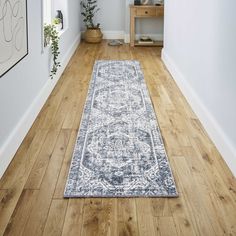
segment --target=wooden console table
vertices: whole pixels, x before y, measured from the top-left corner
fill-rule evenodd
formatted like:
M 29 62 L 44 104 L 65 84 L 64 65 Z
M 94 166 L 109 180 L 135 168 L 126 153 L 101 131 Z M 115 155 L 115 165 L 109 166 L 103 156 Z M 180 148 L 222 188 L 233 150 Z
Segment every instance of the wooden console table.
M 154 43 L 150 44 L 142 44 L 135 40 L 135 22 L 136 18 L 150 18 L 163 17 L 164 13 L 164 6 L 146 5 L 140 5 L 142 6 L 134 5 L 130 5 L 130 45 L 133 46 L 161 46 L 163 45 L 163 41 L 155 41 Z

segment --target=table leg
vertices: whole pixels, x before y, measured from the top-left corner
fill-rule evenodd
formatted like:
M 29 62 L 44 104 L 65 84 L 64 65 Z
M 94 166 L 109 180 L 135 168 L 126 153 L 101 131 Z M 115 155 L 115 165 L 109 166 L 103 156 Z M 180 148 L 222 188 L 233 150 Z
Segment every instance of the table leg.
M 134 11 L 135 10 L 131 9 L 130 14 L 130 46 L 132 47 L 134 46 L 135 38 L 135 20 Z

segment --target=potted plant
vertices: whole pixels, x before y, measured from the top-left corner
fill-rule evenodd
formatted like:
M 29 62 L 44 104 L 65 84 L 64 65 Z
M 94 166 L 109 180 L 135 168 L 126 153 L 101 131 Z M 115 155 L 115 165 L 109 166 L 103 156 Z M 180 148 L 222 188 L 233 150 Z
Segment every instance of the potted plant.
M 98 43 L 102 41 L 103 34 L 102 34 L 99 23 L 95 25 L 93 20 L 96 13 L 100 10 L 97 6 L 97 0 L 82 0 L 81 3 L 82 8 L 82 12 L 81 13 L 84 19 L 83 20 L 84 24 L 85 22 L 86 30 L 84 36 L 86 42 L 93 43 Z
M 53 21 L 53 23 L 56 27 L 57 31 L 60 31 L 62 29 L 62 25 L 61 20 L 60 18 L 54 18 Z
M 56 73 L 58 69 L 61 65 L 59 61 L 58 63 L 58 57 L 60 53 L 59 50 L 59 39 L 58 32 L 56 29 L 55 25 L 48 24 L 50 25 L 44 25 L 44 47 L 48 46 L 49 44 L 51 45 L 51 49 L 53 57 L 53 63 L 50 76 L 52 80 L 53 77 Z

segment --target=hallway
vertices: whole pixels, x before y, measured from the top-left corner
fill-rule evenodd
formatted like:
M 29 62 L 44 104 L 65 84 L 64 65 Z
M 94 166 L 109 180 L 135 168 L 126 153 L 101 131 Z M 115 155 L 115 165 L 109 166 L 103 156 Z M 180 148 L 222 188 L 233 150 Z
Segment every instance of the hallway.
M 211 141 L 163 64 L 160 57 L 161 48 L 146 48 L 142 47 L 130 48 L 127 44 L 117 47 L 108 47 L 106 40 L 99 45 L 81 43 L 49 98 L 20 147 L 6 172 L 0 181 L 0 235 L 35 235 L 82 235 L 86 236 L 93 235 L 171 235 L 207 235 L 236 235 L 236 190 L 235 179 L 214 145 Z M 94 61 L 101 59 L 131 59 L 140 61 L 145 78 L 157 116 L 179 193 L 179 198 L 123 198 L 63 199 L 63 193 L 76 137 L 79 126 Z

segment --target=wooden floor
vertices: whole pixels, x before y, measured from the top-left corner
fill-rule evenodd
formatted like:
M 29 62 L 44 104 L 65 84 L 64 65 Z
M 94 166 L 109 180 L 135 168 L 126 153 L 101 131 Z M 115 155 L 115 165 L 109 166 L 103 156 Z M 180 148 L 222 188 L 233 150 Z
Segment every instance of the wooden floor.
M 91 45 L 82 43 L 76 52 L 51 95 L 19 149 L 7 171 L 0 182 L 0 235 L 32 236 L 43 235 L 87 236 L 94 235 L 119 235 L 123 236 L 130 235 L 168 235 L 172 236 L 177 235 L 183 236 L 200 235 L 206 236 L 219 235 L 236 235 L 236 182 L 217 150 L 209 138 L 161 61 L 160 56 L 161 48 L 131 48 L 127 45 L 116 47 L 109 47 L 105 41 L 100 45 Z M 72 153 L 86 96 L 93 65 L 96 59 L 134 59 L 140 61 L 160 125 L 170 162 L 177 185 L 181 197 L 172 199 L 160 198 L 88 199 L 63 199 L 63 193 Z

